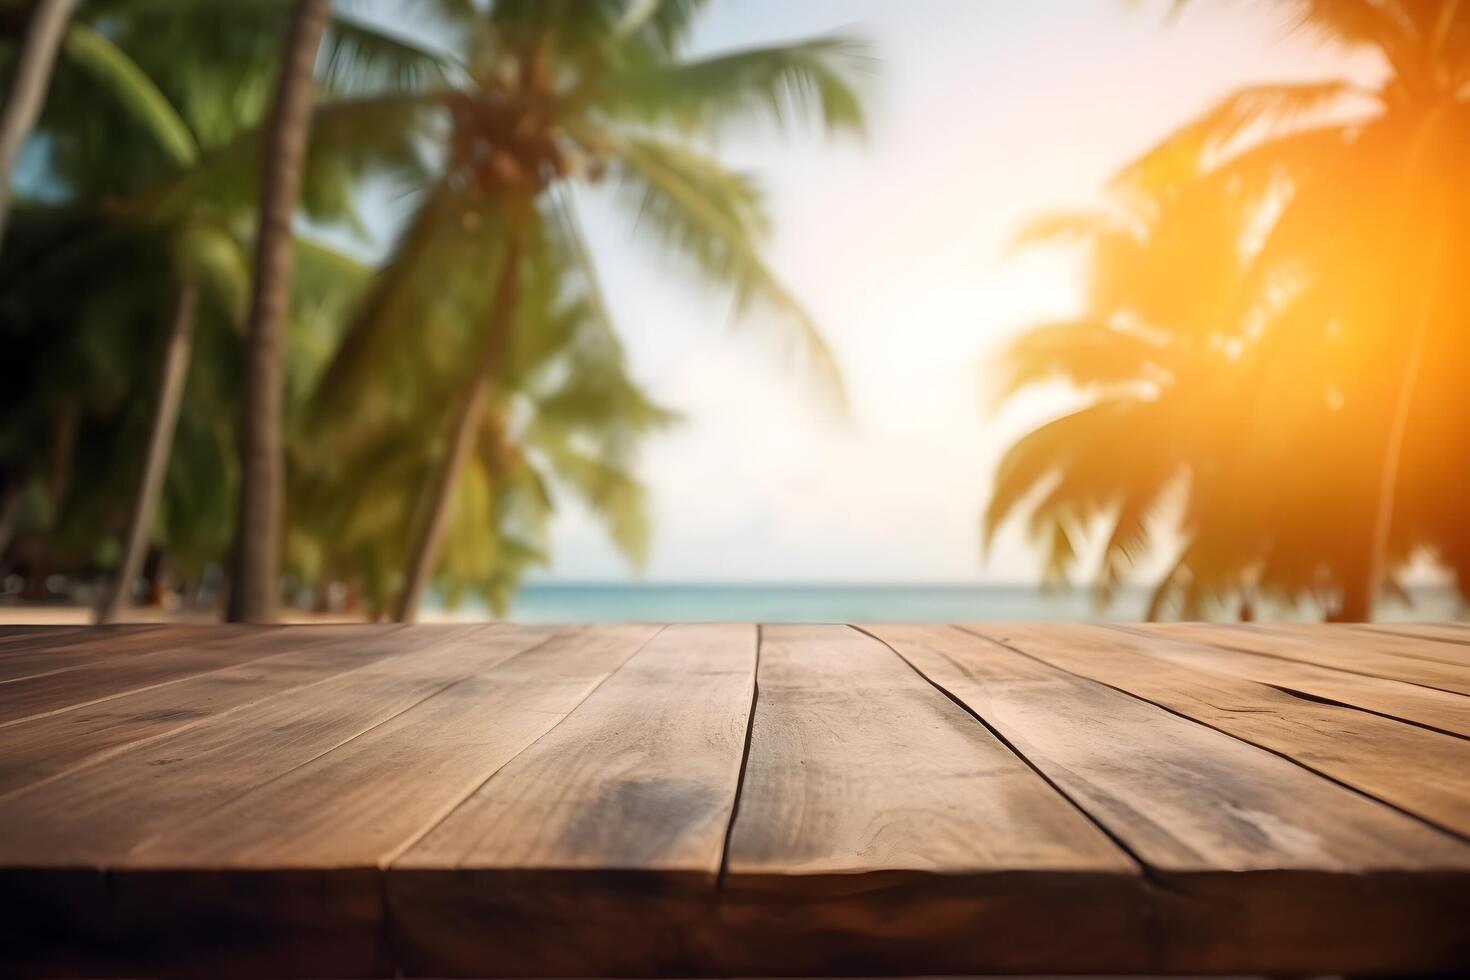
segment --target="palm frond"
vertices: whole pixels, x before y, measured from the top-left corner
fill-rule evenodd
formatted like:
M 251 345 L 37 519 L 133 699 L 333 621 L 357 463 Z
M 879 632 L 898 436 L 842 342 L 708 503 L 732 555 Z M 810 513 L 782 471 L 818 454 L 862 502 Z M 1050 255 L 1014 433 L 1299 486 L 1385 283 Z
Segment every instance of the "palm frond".
M 1406 34 L 1413 29 L 1413 24 L 1400 3 L 1377 0 L 1288 0 L 1288 6 L 1293 7 L 1295 19 L 1301 28 L 1315 32 L 1325 39 L 1348 44 L 1382 44 L 1385 40 Z
M 737 314 L 752 313 L 757 306 L 767 307 L 775 316 L 757 320 L 778 329 L 776 336 L 790 352 L 798 356 L 811 380 L 832 405 L 846 411 L 845 390 L 838 367 L 814 320 L 772 272 L 760 254 L 760 242 L 767 228 L 758 193 L 748 179 L 689 149 L 649 139 L 634 139 L 617 142 L 622 200 L 633 207 L 639 219 L 677 259 L 689 259 L 713 283 L 733 289 Z
M 313 428 L 331 420 L 335 426 L 353 426 L 366 419 L 363 408 L 374 399 L 391 401 L 414 398 L 417 382 L 409 377 L 425 370 L 430 374 L 447 361 L 462 364 L 467 348 L 428 350 L 429 327 L 457 297 L 456 284 L 466 279 L 482 285 L 484 269 L 491 267 L 484 253 L 495 224 L 492 219 L 442 182 L 429 189 L 349 319 L 335 353 L 320 379 L 309 412 Z
M 593 322 L 609 347 L 609 352 L 621 359 L 622 350 L 615 325 L 580 220 L 569 194 L 559 188 L 552 191 L 552 208 L 557 219 L 554 226 L 559 228 L 566 246 L 565 250 L 568 267 L 579 273 L 588 302 Z
M 392 93 L 416 92 L 445 83 L 456 66 L 450 54 L 434 50 L 408 37 L 390 33 L 372 24 L 338 13 L 330 23 L 319 58 L 318 76 L 324 88 L 332 92 L 360 94 L 365 92 Z
M 198 148 L 193 133 L 174 107 L 143 70 L 125 53 L 100 32 L 82 23 L 73 23 L 68 30 L 64 43 L 64 50 L 69 60 L 93 76 L 111 99 L 153 138 L 157 145 L 177 166 L 190 166 L 198 157 Z
M 537 449 L 546 454 L 550 468 L 558 483 L 573 492 L 604 525 L 613 543 L 634 566 L 641 566 L 646 559 L 650 540 L 651 525 L 648 509 L 646 487 L 630 470 L 605 456 L 580 449 L 572 440 L 538 440 Z
M 1254 132 L 1266 137 L 1324 120 L 1348 110 L 1353 100 L 1376 99 L 1376 95 L 1348 81 L 1332 80 L 1319 82 L 1260 84 L 1239 89 L 1184 126 L 1172 133 L 1150 150 L 1121 169 L 1112 182 L 1114 188 L 1133 190 L 1153 197 L 1197 177 L 1219 163 L 1238 140 Z
M 814 121 L 831 133 L 863 134 L 867 122 L 855 84 L 860 76 L 872 72 L 873 58 L 870 45 L 855 38 L 836 36 L 730 53 L 696 61 L 670 65 L 645 65 L 614 77 L 609 87 L 617 94 L 611 109 L 650 122 L 707 130 L 737 120 L 764 118 L 784 127 L 793 122 Z
M 1151 592 L 1145 614 L 1146 622 L 1159 622 L 1171 602 L 1177 604 L 1179 595 L 1187 588 L 1191 578 L 1190 571 L 1190 560 L 1192 556 L 1192 541 L 1186 541 L 1174 563 L 1155 586 Z
M 1133 482 L 1123 494 L 1112 518 L 1112 529 L 1104 544 L 1095 581 L 1095 593 L 1102 603 L 1110 602 L 1123 582 L 1128 570 L 1137 564 L 1152 544 L 1149 522 L 1160 499 L 1173 480 L 1174 471 L 1166 466 Z
M 622 12 L 613 24 L 612 32 L 614 40 L 623 41 L 639 36 L 646 37 L 656 50 L 666 55 L 677 51 L 687 39 L 695 16 L 708 5 L 708 0 L 625 0 Z
M 293 245 L 292 318 L 288 336 L 287 387 L 291 418 L 299 424 L 305 421 L 302 410 L 317 387 L 320 375 L 343 344 L 342 336 L 351 320 L 351 313 L 372 280 L 372 269 L 367 264 L 318 240 L 298 234 Z
M 341 100 L 316 108 L 303 178 L 301 205 L 307 216 L 319 221 L 345 223 L 361 232 L 356 189 L 358 182 L 369 177 L 385 177 L 410 186 L 426 183 L 429 169 L 424 152 L 425 142 L 433 139 L 442 120 L 440 100 L 430 93 Z M 212 152 L 181 177 L 141 195 L 137 205 L 151 212 L 168 212 L 204 199 L 221 208 L 252 207 L 259 192 L 259 167 L 262 157 L 263 127 L 257 126 L 238 135 L 228 144 Z
M 1166 355 L 1161 338 L 1125 329 L 1091 316 L 1035 324 L 1010 342 L 1001 353 L 998 363 L 1001 379 L 995 390 L 995 404 L 999 405 L 1024 388 L 1054 380 L 1064 380 L 1079 389 L 1136 384 L 1149 380 L 1151 373 L 1162 374 L 1157 362 Z
M 1129 414 L 1136 403 L 1119 399 L 1090 405 L 1041 425 L 1015 442 L 1006 453 L 997 468 L 992 495 L 982 519 L 983 547 L 988 549 L 996 531 L 1028 495 L 1038 490 L 1057 474 L 1065 472 L 1085 446 L 1112 445 L 1120 428 L 1129 425 Z M 1045 514 L 1053 508 L 1045 505 L 1037 507 L 1037 514 Z M 1099 490 L 1096 495 L 1103 498 L 1107 491 Z M 1054 505 L 1062 497 L 1053 496 Z

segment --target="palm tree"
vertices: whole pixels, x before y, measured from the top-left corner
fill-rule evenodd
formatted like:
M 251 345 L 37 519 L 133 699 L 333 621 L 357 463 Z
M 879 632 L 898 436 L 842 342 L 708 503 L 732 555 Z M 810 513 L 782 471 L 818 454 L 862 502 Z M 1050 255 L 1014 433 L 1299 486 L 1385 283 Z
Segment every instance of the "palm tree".
M 1270 562 L 1275 529 L 1251 476 L 1264 448 L 1247 435 L 1255 429 L 1255 371 L 1237 305 L 1251 255 L 1236 245 L 1258 214 L 1250 187 L 1201 181 L 1161 201 L 1131 195 L 1100 211 L 1045 215 L 1023 231 L 1017 242 L 1026 246 L 1067 240 L 1087 248 L 1089 274 L 1085 310 L 1075 318 L 1035 325 L 1003 350 L 999 402 L 1027 388 L 1063 381 L 1082 396 L 1084 404 L 1017 440 L 1001 462 L 983 524 L 986 546 L 1003 523 L 1021 510 L 1028 511 L 1027 530 L 1044 550 L 1047 582 L 1064 582 L 1078 561 L 1083 539 L 1101 537 L 1095 581 L 1098 600 L 1109 601 L 1135 561 L 1157 544 L 1156 525 L 1174 511 L 1187 546 L 1151 602 L 1151 619 L 1172 603 L 1190 617 L 1231 596 L 1267 593 L 1287 599 L 1321 586 L 1317 578 L 1294 579 Z M 1237 493 L 1227 500 L 1208 492 L 1219 474 L 1228 474 Z
M 159 387 L 135 493 L 117 492 L 94 477 L 94 494 L 133 501 L 118 576 L 98 609 L 103 619 L 117 615 L 163 515 L 158 514 L 185 383 L 196 313 L 203 301 L 207 320 L 233 320 L 249 282 L 238 231 L 255 203 L 259 143 L 249 131 L 264 107 L 239 93 L 260 92 L 275 73 L 287 4 L 282 0 L 243 7 L 224 19 L 209 5 L 155 7 L 135 2 L 112 11 L 104 0 L 88 5 L 87 13 L 108 19 L 106 35 L 84 22 L 73 23 L 43 129 L 52 157 L 48 192 L 78 203 L 56 212 L 37 211 L 16 259 L 23 273 L 5 287 L 8 298 L 36 309 L 58 305 L 68 276 L 106 295 L 109 283 L 122 283 L 134 299 L 109 298 L 119 311 L 152 302 L 153 284 L 160 282 L 171 328 L 160 348 Z M 176 467 L 190 492 L 171 495 L 166 517 L 174 550 L 194 564 L 212 559 L 219 528 L 228 529 L 228 518 L 214 511 L 214 503 L 234 496 L 228 468 L 213 452 L 230 442 L 209 429 L 225 404 L 196 405 L 186 428 L 185 454 Z M 439 70 L 438 57 L 344 19 L 333 21 L 324 82 L 336 90 L 374 80 L 412 87 Z M 350 192 L 363 170 L 334 163 L 307 172 L 307 204 L 317 220 L 353 220 Z M 328 258 L 336 279 L 315 276 L 313 305 L 341 291 L 341 269 L 356 283 L 351 264 Z M 80 319 L 106 319 L 110 332 L 126 337 L 132 325 L 98 308 Z M 165 261 L 138 269 L 131 258 L 153 254 L 153 240 L 160 241 Z M 26 473 L 26 449 L 6 453 L 8 471 Z M 296 251 L 310 271 L 321 248 L 297 244 Z M 80 223 L 68 214 L 91 207 L 85 201 L 107 202 Z M 215 375 L 208 384 L 215 393 L 233 389 L 232 380 Z M 25 480 L 8 481 L 7 501 L 19 501 Z M 98 378 L 81 385 L 76 396 L 86 399 L 88 389 L 111 384 Z M 239 358 L 211 339 L 211 357 Z M 65 362 L 65 347 L 45 356 L 51 364 Z M 146 370 L 134 384 L 147 389 L 155 379 Z M 21 325 L 31 316 L 16 309 L 10 318 Z M 132 440 L 112 438 L 106 444 L 128 448 Z M 98 114 L 99 101 L 122 111 Z M 120 254 L 107 242 L 128 242 Z M 128 363 L 128 357 L 113 357 L 110 366 Z
M 528 242 L 519 299 L 520 328 L 451 498 L 437 580 L 451 606 L 469 591 L 484 595 L 495 612 L 502 612 L 525 570 L 548 559 L 548 523 L 558 495 L 570 492 L 601 518 L 616 545 L 635 563 L 643 555 L 648 531 L 643 489 L 632 468 L 643 437 L 672 421 L 670 413 L 651 402 L 629 378 L 623 353 L 581 271 L 561 264 L 562 242 Z M 302 583 L 348 578 L 373 617 L 393 607 L 424 485 L 440 467 L 441 455 L 421 433 L 439 428 L 473 367 L 452 356 L 466 346 L 467 327 L 484 321 L 495 298 L 468 280 L 449 279 L 436 294 L 415 305 L 415 335 L 423 355 L 410 359 L 385 351 L 361 392 L 323 384 L 304 428 L 293 440 L 288 569 Z M 498 228 L 478 227 L 441 241 L 434 253 L 464 258 L 470 252 L 491 261 L 501 245 Z
M 21 149 L 34 126 L 44 104 L 54 62 L 77 0 L 37 0 L 33 5 L 0 113 L 0 242 L 3 242 L 11 204 L 12 180 Z
M 1470 75 L 1470 20 L 1457 4 L 1354 0 L 1283 0 L 1305 27 L 1341 44 L 1378 49 L 1389 68 L 1384 84 L 1370 91 L 1347 81 L 1252 86 L 1232 94 L 1124 169 L 1111 186 L 1116 199 L 1133 208 L 1195 209 L 1232 188 L 1244 222 L 1213 237 L 1174 240 L 1191 265 L 1170 270 L 1164 249 L 1119 281 L 1120 295 L 1136 301 L 1165 282 L 1202 293 L 1214 305 L 1150 323 L 1171 333 L 1187 330 L 1228 344 L 1231 361 L 1206 368 L 1186 395 L 1172 354 L 1153 358 L 1172 380 L 1157 399 L 1176 433 L 1188 420 L 1182 443 L 1153 441 L 1137 450 L 1186 474 L 1183 553 L 1156 595 L 1196 611 L 1213 596 L 1266 590 L 1290 601 L 1310 594 L 1339 619 L 1367 619 L 1372 597 L 1419 547 L 1430 548 L 1454 568 L 1465 569 L 1467 524 L 1445 492 L 1443 474 L 1468 461 L 1463 441 L 1440 420 L 1464 417 L 1463 386 L 1446 365 L 1463 363 L 1466 350 L 1457 325 L 1467 312 L 1464 295 L 1444 289 L 1444 269 L 1465 253 L 1462 214 L 1470 205 L 1456 176 L 1465 166 L 1463 83 Z M 1050 472 L 1056 472 L 1083 434 L 1053 431 Z M 1154 437 L 1119 426 L 1108 435 L 1113 450 Z M 1103 251 L 1094 255 L 1094 275 L 1116 273 Z M 992 506 L 991 525 L 1017 502 L 1004 496 Z M 1115 356 L 1126 356 L 1127 345 L 1097 340 Z
M 232 582 L 226 618 L 231 621 L 268 622 L 275 620 L 285 508 L 284 365 L 285 328 L 291 288 L 292 222 L 295 216 L 312 125 L 316 62 L 331 19 L 330 0 L 296 0 L 287 35 L 279 85 L 267 132 L 266 163 L 255 254 L 255 276 L 247 338 L 246 388 L 240 457 L 241 479 Z M 337 59 L 334 51 L 328 67 Z
M 1457 0 L 1281 0 L 1302 26 L 1335 45 L 1378 53 L 1387 68 L 1383 82 L 1370 90 L 1343 80 L 1252 87 L 1229 96 L 1212 110 L 1171 136 L 1122 174 L 1122 184 L 1154 189 L 1202 174 L 1242 173 L 1270 166 L 1289 183 L 1289 195 L 1260 256 L 1258 281 L 1289 267 L 1305 271 L 1296 302 L 1284 305 L 1298 329 L 1319 331 L 1331 323 L 1356 348 L 1346 368 L 1360 375 L 1345 393 L 1362 426 L 1355 440 L 1377 459 L 1374 467 L 1360 467 L 1354 492 L 1363 510 L 1347 526 L 1359 545 L 1335 616 L 1352 621 L 1371 617 L 1373 598 L 1388 579 L 1400 521 L 1417 525 L 1421 542 L 1442 548 L 1464 528 L 1457 514 L 1440 531 L 1407 516 L 1430 489 L 1412 485 L 1419 479 L 1438 481 L 1448 461 L 1431 447 L 1417 457 L 1413 431 L 1436 429 L 1425 409 L 1441 396 L 1424 388 L 1426 365 L 1461 360 L 1466 352 L 1457 325 L 1463 315 L 1463 297 L 1446 290 L 1446 276 L 1464 247 L 1459 216 L 1468 204 L 1459 177 L 1466 162 L 1466 110 L 1470 103 L 1470 9 Z M 1252 140 L 1250 132 L 1263 126 L 1269 135 Z
M 862 46 L 840 37 L 751 50 L 694 61 L 679 58 L 697 2 L 635 3 L 611 0 L 572 4 L 501 0 L 484 13 L 464 12 L 467 75 L 450 88 L 420 98 L 421 107 L 447 114 L 446 162 L 439 179 L 430 185 L 325 382 L 329 392 L 359 388 L 388 348 L 411 349 L 415 321 L 408 314 L 450 276 L 482 278 L 489 269 L 491 298 L 479 321 L 463 332 L 451 363 L 473 365 L 458 378 L 454 398 L 442 416 L 438 461 L 418 506 L 394 618 L 410 620 L 437 568 L 449 509 L 477 439 L 502 396 L 506 368 L 530 328 L 522 299 L 530 255 L 553 248 L 556 262 L 596 281 L 581 235 L 549 234 L 547 228 L 576 228 L 576 217 L 564 186 L 611 177 L 618 183 L 618 197 L 667 248 L 734 294 L 739 311 L 764 302 L 799 345 L 816 377 L 835 398 L 842 397 L 837 371 L 814 324 L 760 258 L 759 243 L 767 227 L 751 181 L 721 166 L 680 134 L 710 133 L 736 116 L 813 114 L 832 131 L 860 131 L 863 113 L 848 79 L 866 58 Z M 427 257 L 445 255 L 444 243 L 468 227 L 496 230 L 490 253 L 473 250 L 446 265 Z
M 284 336 L 290 295 L 292 224 L 295 215 L 312 119 L 315 62 L 330 16 L 329 0 L 298 0 L 286 41 L 279 87 L 270 121 L 260 217 L 256 242 L 255 277 L 247 336 L 246 391 L 240 461 L 242 478 L 236 531 L 235 562 L 227 618 L 236 622 L 271 622 L 275 617 L 284 512 L 285 475 L 284 420 Z
M 191 353 L 199 296 L 196 284 L 187 283 L 180 288 L 164 357 L 162 374 L 159 380 L 156 406 L 149 439 L 118 571 L 98 608 L 96 622 L 103 624 L 116 621 L 125 607 L 129 588 L 141 570 L 153 519 L 156 512 L 176 428 Z

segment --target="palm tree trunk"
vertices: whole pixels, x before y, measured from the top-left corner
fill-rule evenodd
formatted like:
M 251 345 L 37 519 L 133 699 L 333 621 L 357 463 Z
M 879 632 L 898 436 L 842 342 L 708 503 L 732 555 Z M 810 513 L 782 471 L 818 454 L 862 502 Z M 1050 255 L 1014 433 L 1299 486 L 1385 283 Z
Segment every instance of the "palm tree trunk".
M 312 122 L 315 62 L 330 13 L 329 0 L 297 0 L 287 39 L 281 77 L 268 135 L 260 219 L 256 247 L 255 277 L 247 339 L 246 379 L 241 444 L 241 482 L 231 590 L 227 618 L 233 622 L 272 622 L 276 613 L 285 488 L 284 413 L 284 342 L 289 309 L 293 240 L 292 227 Z
M 149 534 L 161 492 L 173 441 L 188 369 L 198 302 L 197 286 L 187 282 L 179 292 L 172 327 L 165 349 L 156 404 L 143 466 L 129 521 L 129 526 L 122 558 L 117 575 L 97 609 L 96 620 L 99 624 L 113 623 L 127 606 L 132 584 L 139 572 L 147 551 Z
M 519 301 L 522 257 L 519 233 L 513 229 L 508 233 L 505 258 L 494 300 L 488 332 L 478 365 L 455 415 L 449 448 L 434 478 L 410 554 L 403 587 L 394 605 L 393 619 L 399 622 L 414 622 L 419 604 L 436 565 L 453 493 L 471 453 L 495 384 L 500 378 L 510 346 Z
M 0 114 L 0 242 L 3 238 L 11 202 L 11 183 L 21 148 L 34 127 L 44 105 L 56 57 L 77 0 L 36 0 L 30 14 L 22 44 Z
M 1343 591 L 1340 604 L 1336 610 L 1328 609 L 1325 619 L 1331 623 L 1350 623 L 1369 622 L 1372 617 L 1373 597 L 1377 590 L 1375 576 L 1367 569 L 1360 573 L 1355 570 L 1345 577 Z
M 1448 233 L 1448 211 L 1442 207 L 1434 220 L 1434 229 L 1428 245 L 1429 262 L 1424 285 L 1417 293 L 1418 302 L 1381 459 L 1370 538 L 1370 549 L 1363 581 L 1346 587 L 1340 614 L 1341 622 L 1360 622 L 1372 620 L 1373 602 L 1387 575 L 1388 554 L 1403 452 L 1429 331 L 1442 278 Z M 1434 109 L 1421 125 L 1410 153 L 1406 177 L 1406 197 L 1421 187 L 1426 157 L 1442 111 Z M 1421 209 L 1405 207 L 1404 215 L 1418 213 Z M 1413 234 L 1415 229 L 1406 227 L 1407 233 Z

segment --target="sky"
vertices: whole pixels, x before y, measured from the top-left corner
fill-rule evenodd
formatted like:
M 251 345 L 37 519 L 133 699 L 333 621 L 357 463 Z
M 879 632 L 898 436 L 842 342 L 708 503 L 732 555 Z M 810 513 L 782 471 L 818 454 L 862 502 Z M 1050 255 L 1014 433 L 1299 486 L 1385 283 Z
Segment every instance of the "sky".
M 1013 438 L 1065 409 L 1074 395 L 1044 391 L 993 412 L 993 353 L 1025 325 L 1079 311 L 1079 258 L 1064 251 L 1013 253 L 1009 241 L 1028 217 L 1048 209 L 1094 203 L 1112 172 L 1240 83 L 1374 72 L 1290 29 L 1277 4 L 1247 0 L 1197 0 L 1171 19 L 1167 0 L 727 0 L 713 5 L 696 30 L 694 54 L 838 32 L 865 37 L 879 59 L 866 85 L 871 122 L 866 140 L 834 143 L 811 134 L 747 128 L 721 137 L 721 159 L 759 177 L 774 220 L 769 262 L 821 326 L 846 378 L 852 417 L 836 418 L 754 324 L 731 323 L 727 302 L 670 267 L 596 191 L 576 197 L 636 377 L 656 399 L 684 413 L 682 425 L 649 441 L 640 469 L 652 492 L 653 546 L 642 572 L 628 568 L 591 516 L 564 498 L 553 529 L 553 565 L 537 581 L 1036 582 L 1042 562 L 1018 526 L 1006 526 L 982 559 L 978 524 L 996 464 Z M 1145 577 L 1169 561 L 1165 553 L 1138 570 Z

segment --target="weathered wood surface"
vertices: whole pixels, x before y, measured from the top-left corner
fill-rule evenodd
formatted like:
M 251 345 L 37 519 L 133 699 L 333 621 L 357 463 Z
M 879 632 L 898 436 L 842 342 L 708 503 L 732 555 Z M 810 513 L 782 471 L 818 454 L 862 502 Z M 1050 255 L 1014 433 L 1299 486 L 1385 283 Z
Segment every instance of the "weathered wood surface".
M 0 629 L 0 975 L 631 976 L 1030 973 L 1440 973 L 1470 971 L 1470 630 L 1462 626 L 1290 627 L 966 625 L 724 626 L 133 627 Z
M 1309 631 L 1290 626 L 1238 626 L 1220 627 L 1195 624 L 1154 626 L 1160 635 L 1203 639 L 1210 643 L 1260 655 L 1308 663 L 1372 677 L 1398 680 L 1462 695 L 1470 695 L 1470 659 L 1459 657 L 1457 646 L 1439 641 L 1345 626 L 1321 626 Z

